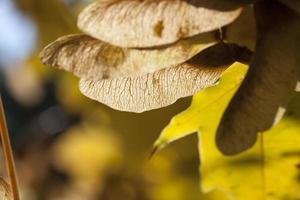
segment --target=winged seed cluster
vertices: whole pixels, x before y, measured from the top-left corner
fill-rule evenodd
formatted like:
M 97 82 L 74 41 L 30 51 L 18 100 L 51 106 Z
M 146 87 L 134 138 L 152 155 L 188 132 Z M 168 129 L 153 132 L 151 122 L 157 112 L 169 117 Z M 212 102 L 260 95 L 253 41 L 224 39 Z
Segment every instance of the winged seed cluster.
M 89 98 L 96 100 L 118 110 L 133 112 L 142 112 L 170 105 L 180 98 L 192 95 L 204 88 L 212 86 L 218 81 L 224 70 L 236 61 L 249 63 L 253 53 L 247 48 L 253 49 L 256 41 L 256 47 L 246 79 L 228 107 L 224 115 L 217 134 L 217 143 L 222 152 L 226 154 L 234 154 L 252 146 L 256 139 L 257 133 L 271 127 L 273 123 L 279 108 L 285 105 L 290 94 L 294 89 L 299 76 L 296 77 L 296 44 L 296 39 L 299 35 L 299 15 L 296 4 L 288 0 L 282 0 L 289 8 L 275 0 L 240 1 L 232 0 L 104 0 L 94 2 L 81 12 L 78 19 L 78 27 L 85 34 L 69 35 L 60 38 L 46 47 L 41 53 L 41 59 L 44 64 L 71 72 L 80 78 L 80 91 Z M 255 13 L 257 29 L 255 25 L 254 12 Z M 291 59 L 284 62 L 286 56 Z M 218 35 L 222 34 L 222 42 Z

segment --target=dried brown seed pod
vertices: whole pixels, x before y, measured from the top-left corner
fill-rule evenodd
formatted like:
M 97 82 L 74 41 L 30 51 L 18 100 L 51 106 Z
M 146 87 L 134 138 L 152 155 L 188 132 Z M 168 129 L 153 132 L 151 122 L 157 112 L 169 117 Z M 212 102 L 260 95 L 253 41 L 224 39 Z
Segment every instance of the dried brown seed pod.
M 201 89 L 212 86 L 217 82 L 226 67 L 223 66 L 214 68 L 208 67 L 203 67 L 196 65 L 186 63 L 178 66 L 168 68 L 152 73 L 132 78 L 127 77 L 123 78 L 118 78 L 107 80 L 94 81 L 88 80 L 80 80 L 80 89 L 83 94 L 90 98 L 98 101 L 118 110 L 138 113 L 167 106 L 173 103 L 179 98 L 193 95 Z
M 189 39 L 182 40 L 171 46 L 166 46 L 154 49 L 130 49 L 117 47 L 103 42 L 86 35 L 81 34 L 64 36 L 44 48 L 40 55 L 41 60 L 44 64 L 71 72 L 77 76 L 82 78 L 96 80 L 107 78 L 128 77 L 132 77 L 144 74 L 151 73 L 166 67 L 175 66 L 184 62 L 200 52 L 201 51 L 215 43 L 214 34 L 212 33 L 205 33 Z
M 202 89 L 215 85 L 219 79 L 224 70 L 237 60 L 248 63 L 251 58 L 252 53 L 248 49 L 232 44 L 219 43 L 204 50 L 185 63 L 174 67 L 170 67 L 148 74 L 135 77 L 111 78 L 113 79 L 95 81 L 82 79 L 80 82 L 80 89 L 83 94 L 90 98 L 98 101 L 118 110 L 132 112 L 142 112 L 167 106 L 173 103 L 180 98 L 193 95 Z
M 277 1 L 269 0 L 259 1 L 255 6 L 255 11 L 258 31 L 257 35 L 256 50 L 247 75 L 241 86 L 229 105 L 225 112 L 218 129 L 216 141 L 219 148 L 223 153 L 228 155 L 240 153 L 255 144 L 258 133 L 265 131 L 272 127 L 275 123 L 279 121 L 283 114 L 283 111 L 295 89 L 299 75 L 298 63 L 299 61 L 298 49 L 300 30 L 300 16 Z
M 90 5 L 79 14 L 78 26 L 82 31 L 96 38 L 114 45 L 124 47 L 140 47 L 138 48 L 158 46 L 173 43 L 183 38 L 194 36 L 198 34 L 215 30 L 232 22 L 239 16 L 241 9 L 235 7 L 230 10 L 215 10 L 213 4 L 206 0 L 189 1 L 177 0 L 127 0 L 117 1 L 119 0 L 107 0 L 105 1 L 98 1 Z

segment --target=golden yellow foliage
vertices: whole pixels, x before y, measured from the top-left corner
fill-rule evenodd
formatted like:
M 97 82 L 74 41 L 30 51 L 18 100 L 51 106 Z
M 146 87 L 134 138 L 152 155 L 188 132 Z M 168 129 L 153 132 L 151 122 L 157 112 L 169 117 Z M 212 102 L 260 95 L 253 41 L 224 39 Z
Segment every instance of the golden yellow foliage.
M 103 176 L 107 170 L 112 170 L 117 168 L 121 161 L 121 153 L 120 155 L 121 148 L 119 143 L 113 135 L 111 130 L 102 127 L 98 127 L 86 126 L 77 126 L 69 130 L 56 144 L 54 154 L 54 158 L 57 164 L 60 168 L 68 170 L 73 177 L 82 181 L 86 181 L 90 184 L 96 183 L 101 178 L 103 178 Z
M 161 135 L 157 141 L 156 140 L 155 146 L 160 148 L 168 143 L 185 136 L 193 133 L 200 129 L 205 132 L 204 127 L 200 127 L 200 124 L 204 124 L 201 122 L 206 119 L 216 119 L 220 118 L 223 112 L 220 111 L 220 108 L 225 107 L 226 102 L 228 102 L 241 82 L 245 74 L 247 69 L 245 65 L 239 63 L 235 63 L 228 69 L 223 74 L 219 85 L 209 88 L 208 88 L 194 96 L 192 104 L 187 110 L 174 117 L 168 126 L 162 131 Z M 205 116 L 201 117 L 202 113 L 205 113 Z M 205 128 L 211 128 L 206 125 Z
M 201 161 L 200 172 L 201 170 L 201 182 L 202 188 L 205 192 L 212 191 L 216 189 L 225 192 L 229 199 L 245 200 L 260 199 L 276 200 L 279 199 L 298 199 L 300 196 L 299 166 L 300 160 L 300 127 L 299 123 L 296 119 L 286 118 L 274 128 L 268 132 L 264 133 L 260 141 L 252 148 L 236 156 L 226 157 L 217 149 L 215 141 L 215 133 L 222 115 L 231 98 L 237 89 L 246 71 L 246 66 L 235 62 L 224 74 L 219 85 L 215 87 L 209 88 L 195 95 L 191 106 L 185 111 L 173 118 L 171 122 L 163 131 L 160 137 L 155 144 L 156 148 L 161 148 L 168 143 L 195 132 L 199 132 L 199 149 Z
M 215 136 L 214 132 L 207 131 L 199 133 L 199 147 L 201 162 L 202 188 L 206 191 L 217 188 L 225 192 L 234 199 L 241 200 L 265 199 L 270 200 L 286 199 L 293 200 L 299 199 L 300 195 L 299 169 L 300 157 L 300 124 L 295 120 L 287 118 L 270 131 L 264 133 L 263 140 L 258 141 L 255 146 L 247 151 L 236 156 L 228 157 L 222 155 L 216 147 L 214 138 Z M 262 143 L 264 148 L 264 153 L 262 150 Z M 213 125 L 216 120 L 212 120 Z

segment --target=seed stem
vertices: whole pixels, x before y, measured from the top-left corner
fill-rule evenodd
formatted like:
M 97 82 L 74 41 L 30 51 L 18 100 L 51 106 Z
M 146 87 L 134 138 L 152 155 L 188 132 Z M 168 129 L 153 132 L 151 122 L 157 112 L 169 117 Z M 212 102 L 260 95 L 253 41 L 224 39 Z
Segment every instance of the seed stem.
M 12 148 L 11 145 L 8 131 L 7 126 L 4 108 L 1 96 L 0 94 L 0 134 L 2 145 L 3 152 L 8 176 L 9 177 L 10 187 L 13 197 L 14 200 L 20 200 L 18 188 L 17 178 L 13 156 Z

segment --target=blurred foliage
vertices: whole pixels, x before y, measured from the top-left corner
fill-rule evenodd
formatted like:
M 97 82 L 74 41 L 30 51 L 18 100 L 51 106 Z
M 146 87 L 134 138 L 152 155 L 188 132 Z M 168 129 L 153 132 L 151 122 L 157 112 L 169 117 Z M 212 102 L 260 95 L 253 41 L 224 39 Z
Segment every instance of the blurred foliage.
M 39 34 L 39 39 L 40 47 L 42 47 L 55 39 L 60 36 L 66 33 L 70 33 L 76 31 L 76 19 L 75 15 L 72 15 L 71 10 L 60 0 L 49 0 L 45 1 L 35 0 L 16 0 L 17 5 L 23 12 L 31 17 L 35 21 Z
M 198 160 L 195 138 L 188 139 L 171 148 L 151 160 L 147 159 L 154 139 L 171 117 L 188 106 L 190 99 L 183 99 L 170 107 L 141 114 L 136 114 L 119 112 L 85 98 L 78 90 L 78 79 L 66 73 L 47 68 L 40 63 L 38 53 L 42 47 L 62 35 L 76 32 L 76 17 L 79 11 L 87 2 L 83 1 L 39 0 L 15 0 L 16 4 L 20 12 L 30 17 L 36 25 L 38 33 L 38 47 L 31 56 L 19 62 L 17 66 L 0 71 L 0 88 L 4 101 L 13 145 L 15 150 L 22 200 L 45 200 L 84 199 L 91 200 L 95 199 L 108 200 L 162 200 L 185 199 L 187 193 L 190 200 L 201 198 L 202 194 L 199 189 L 197 168 Z M 2 175 L 5 170 L 1 168 Z
M 0 72 L 0 89 L 3 97 L 13 144 L 16 151 L 17 166 L 23 200 L 62 200 L 66 199 L 113 200 L 223 200 L 229 200 L 222 191 L 233 191 L 232 195 L 241 196 L 241 200 L 252 199 L 259 199 L 257 188 L 262 182 L 261 160 L 253 160 L 262 158 L 259 145 L 239 156 L 231 158 L 224 157 L 216 150 L 213 131 L 230 97 L 236 88 L 230 89 L 231 85 L 223 86 L 222 82 L 217 86 L 196 95 L 190 109 L 174 118 L 185 122 L 178 125 L 171 124 L 162 133 L 166 135 L 162 142 L 168 142 L 198 130 L 201 132 L 200 140 L 201 168 L 204 188 L 221 188 L 221 191 L 213 190 L 204 195 L 199 189 L 198 157 L 196 137 L 190 137 L 180 141 L 156 155 L 151 160 L 147 159 L 151 149 L 152 143 L 171 118 L 188 106 L 190 98 L 182 99 L 172 106 L 140 114 L 120 112 L 90 100 L 81 95 L 78 89 L 78 79 L 66 73 L 48 69 L 39 62 L 38 53 L 42 47 L 60 36 L 76 32 L 76 16 L 86 2 L 82 1 L 42 0 L 15 0 L 20 12 L 31 17 L 38 30 L 38 47 L 35 53 L 26 59 L 19 62 L 18 66 Z M 281 199 L 296 199 L 285 195 L 287 191 L 291 195 L 299 192 L 299 150 L 299 120 L 300 116 L 299 94 L 294 99 L 287 113 L 287 118 L 274 129 L 266 134 L 264 139 L 265 153 L 264 177 L 266 193 L 281 195 Z M 227 73 L 238 73 L 223 81 L 239 82 L 246 68 L 236 64 Z M 212 107 L 204 98 L 214 98 L 216 101 Z M 195 107 L 202 109 L 203 116 L 199 116 Z M 242 165 L 252 161 L 253 165 Z M 5 173 L 1 164 L 1 174 Z M 223 88 L 229 86 L 229 91 Z M 246 162 L 241 163 L 240 159 Z

